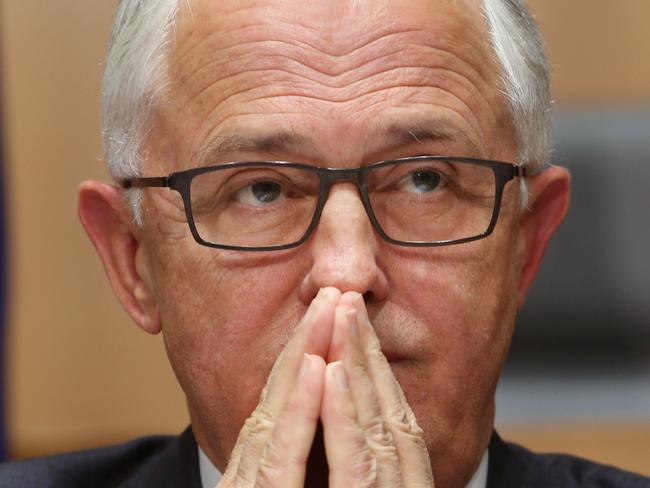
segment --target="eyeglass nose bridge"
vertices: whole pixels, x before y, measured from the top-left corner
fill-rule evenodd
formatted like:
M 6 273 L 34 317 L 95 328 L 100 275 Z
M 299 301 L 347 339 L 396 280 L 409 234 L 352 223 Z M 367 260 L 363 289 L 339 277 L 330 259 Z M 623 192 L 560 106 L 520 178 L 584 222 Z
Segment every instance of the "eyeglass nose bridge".
M 320 221 L 321 215 L 329 196 L 330 190 L 334 184 L 346 182 L 354 184 L 357 188 L 363 205 L 367 215 L 374 229 L 379 235 L 383 239 L 389 242 L 396 242 L 385 233 L 378 221 L 371 206 L 370 199 L 368 192 L 366 175 L 369 169 L 365 167 L 360 167 L 356 168 L 318 168 L 317 171 L 321 180 L 319 199 L 312 222 L 305 235 L 305 239 L 311 234 Z

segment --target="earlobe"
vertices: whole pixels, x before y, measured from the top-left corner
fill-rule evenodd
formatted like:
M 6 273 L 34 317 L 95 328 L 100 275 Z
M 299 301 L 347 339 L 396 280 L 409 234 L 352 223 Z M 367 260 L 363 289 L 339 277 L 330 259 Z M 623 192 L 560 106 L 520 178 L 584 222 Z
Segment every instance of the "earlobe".
M 518 306 L 522 308 L 526 296 L 541 263 L 545 251 L 552 236 L 563 221 L 568 209 L 570 197 L 570 174 L 565 168 L 557 167 L 551 167 L 536 175 L 529 178 L 528 182 L 529 198 L 529 210 L 525 210 L 521 218 L 521 227 L 523 240 L 520 250 L 522 254 L 520 258 L 521 268 L 519 287 Z
M 126 310 L 139 326 L 149 333 L 155 334 L 161 331 L 158 306 L 146 275 L 146 264 L 143 256 L 144 251 L 136 234 L 137 230 L 131 219 L 131 214 L 123 200 L 122 193 L 119 188 L 97 181 L 87 181 L 82 183 L 79 190 L 78 207 L 80 221 L 99 254 L 114 292 Z

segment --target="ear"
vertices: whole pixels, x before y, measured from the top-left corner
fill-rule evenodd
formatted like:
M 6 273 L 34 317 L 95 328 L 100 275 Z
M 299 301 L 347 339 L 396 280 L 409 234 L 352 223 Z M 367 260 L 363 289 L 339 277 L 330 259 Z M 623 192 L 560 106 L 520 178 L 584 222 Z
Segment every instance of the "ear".
M 550 167 L 538 174 L 529 177 L 527 182 L 529 194 L 528 206 L 530 210 L 524 210 L 520 223 L 523 238 L 520 250 L 521 254 L 520 259 L 522 266 L 519 285 L 518 306 L 522 308 L 526 296 L 541 263 L 543 256 L 551 237 L 555 232 L 563 220 L 567 212 L 570 198 L 570 174 L 565 168 L 557 167 Z
M 79 188 L 78 209 L 80 221 L 98 252 L 114 292 L 128 313 L 143 330 L 155 335 L 161 330 L 158 306 L 151 288 L 152 283 L 149 277 L 148 266 L 141 240 L 141 230 L 132 220 L 131 212 L 123 197 L 123 191 L 119 188 L 97 181 L 84 181 Z

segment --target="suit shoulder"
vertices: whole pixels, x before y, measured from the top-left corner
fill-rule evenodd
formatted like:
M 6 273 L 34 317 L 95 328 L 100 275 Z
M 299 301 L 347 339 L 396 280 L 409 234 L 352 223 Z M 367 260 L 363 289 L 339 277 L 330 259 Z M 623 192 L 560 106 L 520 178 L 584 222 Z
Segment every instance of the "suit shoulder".
M 118 486 L 130 478 L 142 467 L 165 451 L 174 442 L 175 436 L 152 436 L 133 440 L 123 444 L 107 447 L 93 449 L 0 464 L 0 486 L 8 488 L 15 487 L 30 487 L 59 488 L 94 487 L 101 488 Z
M 489 488 L 513 487 L 530 488 L 641 488 L 650 488 L 650 478 L 614 467 L 601 464 L 577 457 L 563 454 L 538 454 L 513 443 L 506 443 L 497 438 L 493 439 L 490 446 Z

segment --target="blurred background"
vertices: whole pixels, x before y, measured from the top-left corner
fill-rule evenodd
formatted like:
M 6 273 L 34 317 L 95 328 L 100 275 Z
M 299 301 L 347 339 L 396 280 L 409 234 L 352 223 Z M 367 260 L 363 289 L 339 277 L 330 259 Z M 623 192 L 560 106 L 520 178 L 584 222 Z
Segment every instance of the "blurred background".
M 150 433 L 177 433 L 188 423 L 184 400 L 166 361 L 160 337 L 150 337 L 135 327 L 114 298 L 99 262 L 76 217 L 76 188 L 84 178 L 108 179 L 101 158 L 98 115 L 101 72 L 115 2 L 79 0 L 0 0 L 0 45 L 2 133 L 1 175 L 4 245 L 0 251 L 2 329 L 0 344 L 4 349 L 3 403 L 4 429 L 0 431 L 0 446 L 17 458 L 107 444 Z M 531 295 L 519 319 L 512 353 L 498 391 L 497 426 L 503 436 L 538 450 L 571 452 L 650 474 L 650 198 L 650 4 L 647 0 L 530 0 L 547 41 L 554 72 L 558 146 L 556 162 L 572 169 L 575 196 L 568 220 L 552 244 Z

